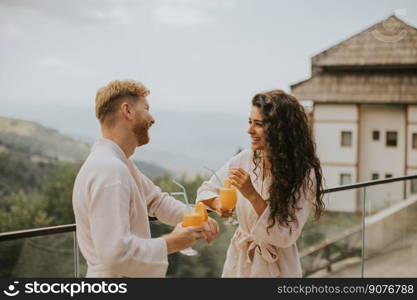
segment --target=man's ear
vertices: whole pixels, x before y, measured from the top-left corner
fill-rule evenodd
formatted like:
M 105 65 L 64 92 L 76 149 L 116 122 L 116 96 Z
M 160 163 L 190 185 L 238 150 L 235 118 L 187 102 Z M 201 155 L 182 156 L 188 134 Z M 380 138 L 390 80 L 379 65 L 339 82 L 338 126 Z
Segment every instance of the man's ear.
M 121 107 L 120 105 L 120 110 L 122 114 L 122 116 L 126 119 L 130 119 L 131 117 L 131 112 L 132 110 L 129 103 L 126 102 L 122 102 Z

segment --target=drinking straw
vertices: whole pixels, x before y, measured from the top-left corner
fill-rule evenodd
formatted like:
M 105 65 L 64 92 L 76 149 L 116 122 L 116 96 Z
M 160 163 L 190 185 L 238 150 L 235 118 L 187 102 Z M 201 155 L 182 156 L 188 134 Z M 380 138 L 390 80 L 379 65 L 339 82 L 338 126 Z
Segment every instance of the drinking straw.
M 183 190 L 183 193 L 171 193 L 174 194 L 182 194 L 184 197 L 186 203 L 187 211 L 189 211 L 189 203 L 185 187 L 179 183 L 174 179 L 172 179 L 172 182 L 178 186 Z
M 216 177 L 219 182 L 221 187 L 223 187 L 223 184 L 219 177 L 217 175 L 215 171 L 207 167 L 203 167 L 206 169 L 212 172 L 215 177 Z

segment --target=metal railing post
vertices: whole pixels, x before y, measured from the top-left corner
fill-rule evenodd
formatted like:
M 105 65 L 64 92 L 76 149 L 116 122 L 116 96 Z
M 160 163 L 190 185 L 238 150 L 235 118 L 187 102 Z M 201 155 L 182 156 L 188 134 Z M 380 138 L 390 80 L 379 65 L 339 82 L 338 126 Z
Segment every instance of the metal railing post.
M 362 222 L 362 240 L 361 259 L 361 263 L 362 261 L 361 268 L 361 278 L 364 278 L 364 274 L 365 256 L 365 226 L 366 208 L 366 186 L 363 190 L 363 203 Z
M 76 231 L 75 230 L 73 234 L 74 238 L 74 274 L 75 278 L 78 278 L 79 276 L 79 255 L 78 244 Z

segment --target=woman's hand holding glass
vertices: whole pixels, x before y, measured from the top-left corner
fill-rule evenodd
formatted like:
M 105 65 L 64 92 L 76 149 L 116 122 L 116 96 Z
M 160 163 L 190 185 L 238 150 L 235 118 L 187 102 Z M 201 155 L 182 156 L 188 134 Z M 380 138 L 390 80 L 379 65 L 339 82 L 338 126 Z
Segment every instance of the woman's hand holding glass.
M 232 217 L 234 209 L 231 209 L 223 207 L 222 204 L 220 197 L 217 197 L 213 199 L 212 205 L 214 209 L 221 218 L 227 218 Z
M 257 197 L 259 196 L 253 185 L 250 177 L 248 173 L 246 172 L 241 168 L 233 168 L 230 170 L 230 174 L 229 179 L 232 186 L 239 190 L 240 193 L 247 199 L 251 201 Z
M 233 214 L 235 207 L 237 203 L 237 194 L 236 189 L 231 186 L 229 180 L 227 179 L 223 182 L 223 187 L 219 189 L 219 196 L 213 199 L 210 206 L 215 210 L 220 217 L 229 219 L 225 223 L 225 225 L 234 225 L 238 222 L 233 220 Z
M 238 189 L 243 196 L 249 201 L 258 215 L 258 217 L 262 215 L 267 205 L 262 197 L 255 189 L 250 178 L 249 174 L 240 168 L 233 168 L 230 172 L 231 174 L 229 178 L 231 185 Z

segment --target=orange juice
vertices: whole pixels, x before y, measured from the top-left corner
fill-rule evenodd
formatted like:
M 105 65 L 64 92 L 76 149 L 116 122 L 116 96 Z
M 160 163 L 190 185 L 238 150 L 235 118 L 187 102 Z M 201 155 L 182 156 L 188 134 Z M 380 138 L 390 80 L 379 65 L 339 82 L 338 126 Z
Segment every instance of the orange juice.
M 198 213 L 202 215 L 203 217 L 204 222 L 208 220 L 208 216 L 207 211 L 203 203 L 201 202 L 200 202 L 195 205 L 195 210 L 194 208 L 195 213 Z
M 192 214 L 183 216 L 183 227 L 194 226 L 199 226 L 203 225 L 204 221 L 204 220 L 202 215 L 198 213 L 196 213 Z
M 220 189 L 220 200 L 222 208 L 227 209 L 229 210 L 234 208 L 236 206 L 237 200 L 237 194 L 235 189 L 231 188 L 224 188 Z
M 200 226 L 204 224 L 204 215 L 194 207 L 194 205 L 188 207 L 188 211 L 186 211 L 183 217 L 183 222 L 182 226 L 184 227 L 193 226 Z

